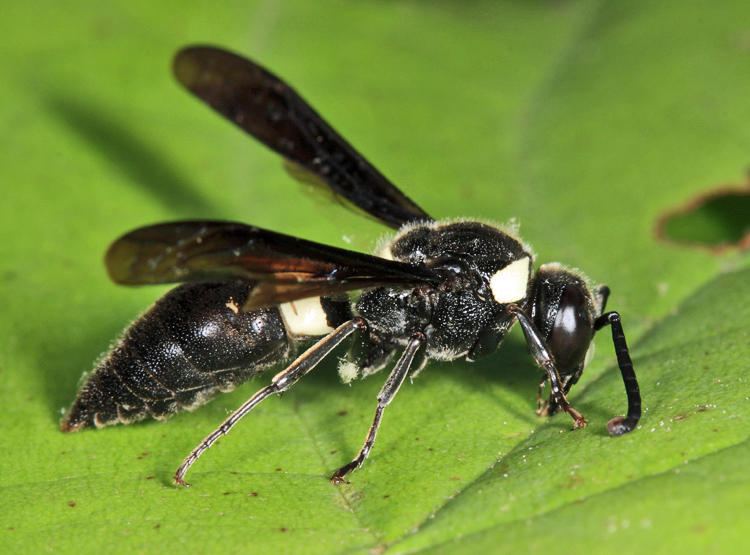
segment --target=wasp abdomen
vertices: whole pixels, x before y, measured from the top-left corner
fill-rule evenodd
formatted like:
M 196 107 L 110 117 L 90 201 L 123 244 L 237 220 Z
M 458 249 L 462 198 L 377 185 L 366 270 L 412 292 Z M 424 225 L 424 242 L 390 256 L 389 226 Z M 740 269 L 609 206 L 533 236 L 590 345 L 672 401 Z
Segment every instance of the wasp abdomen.
M 149 417 L 163 419 L 180 410 L 200 406 L 218 392 L 228 391 L 260 372 L 286 358 L 289 350 L 289 339 L 278 309 L 272 308 L 243 312 L 241 308 L 251 288 L 247 281 L 217 284 L 193 284 L 180 286 L 171 291 L 128 328 L 120 341 L 102 360 L 79 393 L 70 411 L 61 424 L 63 431 L 73 431 L 87 427 L 131 422 Z

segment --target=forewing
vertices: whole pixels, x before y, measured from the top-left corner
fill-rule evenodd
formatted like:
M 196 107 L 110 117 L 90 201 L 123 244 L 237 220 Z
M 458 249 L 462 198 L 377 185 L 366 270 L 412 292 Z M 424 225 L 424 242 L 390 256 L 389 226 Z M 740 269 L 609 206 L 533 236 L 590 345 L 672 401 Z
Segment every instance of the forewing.
M 114 242 L 105 254 L 105 264 L 112 280 L 118 283 L 132 285 L 183 282 L 213 282 L 237 279 L 257 282 L 243 309 L 276 304 L 312 296 L 327 295 L 363 288 L 387 285 L 415 285 L 436 282 L 436 275 L 426 267 L 416 266 L 325 245 L 238 223 L 215 221 L 184 221 L 148 226 L 131 231 Z
M 174 60 L 174 72 L 177 79 L 189 90 L 231 121 L 269 147 L 306 171 L 316 176 L 334 192 L 389 226 L 398 228 L 407 222 L 432 219 L 425 212 L 399 190 L 336 132 L 287 84 L 254 62 L 221 49 L 205 46 L 193 46 L 179 51 Z

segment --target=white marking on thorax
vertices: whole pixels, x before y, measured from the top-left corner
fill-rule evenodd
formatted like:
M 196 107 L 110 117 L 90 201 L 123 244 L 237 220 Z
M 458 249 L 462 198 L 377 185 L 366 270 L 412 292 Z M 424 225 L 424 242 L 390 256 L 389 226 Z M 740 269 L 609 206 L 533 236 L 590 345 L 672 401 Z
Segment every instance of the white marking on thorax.
M 519 301 L 526 296 L 530 270 L 530 258 L 524 257 L 511 263 L 494 274 L 490 280 L 490 288 L 496 303 L 503 304 Z
M 295 336 L 317 336 L 324 335 L 333 331 L 332 327 L 328 325 L 326 314 L 321 305 L 320 297 L 313 297 L 284 303 L 279 305 L 279 309 L 287 330 L 290 335 Z

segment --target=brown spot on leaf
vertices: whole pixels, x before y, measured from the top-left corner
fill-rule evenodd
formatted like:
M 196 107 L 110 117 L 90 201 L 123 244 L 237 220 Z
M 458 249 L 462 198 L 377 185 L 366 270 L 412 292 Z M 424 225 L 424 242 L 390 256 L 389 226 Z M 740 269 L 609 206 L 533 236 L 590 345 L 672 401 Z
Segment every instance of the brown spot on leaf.
M 581 476 L 574 474 L 570 478 L 567 484 L 562 485 L 563 488 L 568 489 L 575 489 L 581 485 L 585 481 Z

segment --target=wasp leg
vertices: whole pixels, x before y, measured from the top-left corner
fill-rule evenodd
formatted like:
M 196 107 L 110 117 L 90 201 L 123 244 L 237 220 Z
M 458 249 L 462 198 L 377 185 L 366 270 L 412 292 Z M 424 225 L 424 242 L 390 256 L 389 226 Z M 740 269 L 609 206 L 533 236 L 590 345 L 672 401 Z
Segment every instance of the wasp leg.
M 280 393 L 288 389 L 312 369 L 339 344 L 347 337 L 356 331 L 367 329 L 367 324 L 363 318 L 355 318 L 341 325 L 307 350 L 285 369 L 274 376 L 270 385 L 258 391 L 231 415 L 215 430 L 210 434 L 187 456 L 174 475 L 174 480 L 177 485 L 190 486 L 184 480 L 186 473 L 196 460 L 218 439 L 229 432 L 234 425 L 263 400 L 271 395 Z
M 607 428 L 610 434 L 614 436 L 622 435 L 631 431 L 636 427 L 641 415 L 641 400 L 639 388 L 623 330 L 620 315 L 616 312 L 608 312 L 597 318 L 594 324 L 595 332 L 610 324 L 618 363 L 625 387 L 628 401 L 628 410 L 626 418 L 619 416 L 612 419 L 607 423 Z
M 392 401 L 406 377 L 416 354 L 425 339 L 423 334 L 419 333 L 412 336 L 406 348 L 378 394 L 377 401 L 378 402 L 373 421 L 367 435 L 363 445 L 356 457 L 350 462 L 334 472 L 330 479 L 332 483 L 337 484 L 345 482 L 344 476 L 349 472 L 359 468 L 367 457 L 373 445 L 386 406 Z
M 563 383 L 563 393 L 567 396 L 571 390 L 572 386 L 576 384 L 580 377 L 583 371 L 583 364 L 581 364 L 574 374 L 563 376 L 560 378 Z M 551 416 L 558 413 L 560 409 L 553 395 L 551 395 L 545 403 L 544 403 L 541 411 L 537 411 L 537 414 L 541 416 Z M 542 379 L 544 383 L 549 377 L 545 374 Z M 542 392 L 542 383 L 540 383 L 540 396 Z
M 586 420 L 582 414 L 570 405 L 565 395 L 564 386 L 555 366 L 553 358 L 545 344 L 541 335 L 529 318 L 517 305 L 510 304 L 507 311 L 515 315 L 522 327 L 528 345 L 535 362 L 546 371 L 551 386 L 551 396 L 560 408 L 569 414 L 574 420 L 574 428 L 581 428 L 586 426 Z

